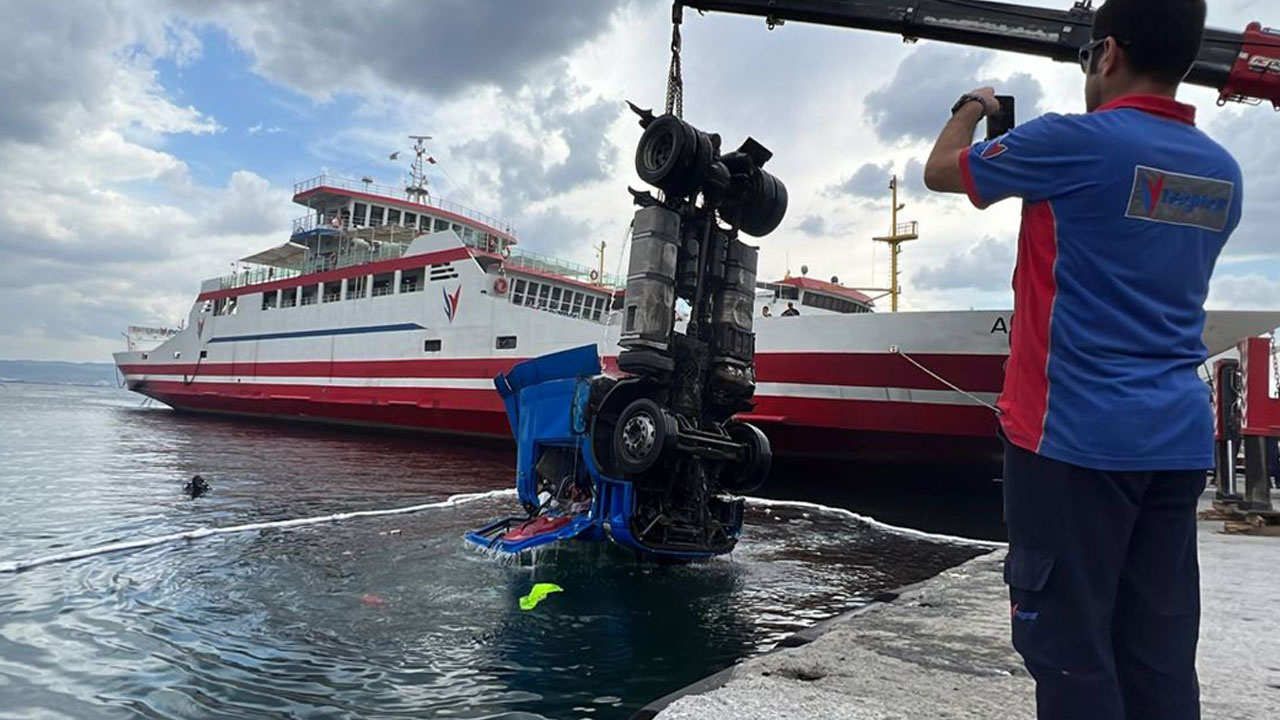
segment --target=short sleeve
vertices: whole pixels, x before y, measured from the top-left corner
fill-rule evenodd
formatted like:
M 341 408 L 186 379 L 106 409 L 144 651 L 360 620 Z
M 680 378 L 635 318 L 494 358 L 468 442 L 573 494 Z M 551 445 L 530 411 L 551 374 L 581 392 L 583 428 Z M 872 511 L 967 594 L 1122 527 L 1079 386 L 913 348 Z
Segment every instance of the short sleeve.
M 961 174 L 967 194 L 975 206 L 983 209 L 1012 196 L 1035 202 L 1064 194 L 1075 187 L 1092 182 L 1098 170 L 1098 151 L 1085 139 L 1083 128 L 1077 117 L 1049 114 L 1029 122 L 996 139 L 978 143 L 960 153 Z

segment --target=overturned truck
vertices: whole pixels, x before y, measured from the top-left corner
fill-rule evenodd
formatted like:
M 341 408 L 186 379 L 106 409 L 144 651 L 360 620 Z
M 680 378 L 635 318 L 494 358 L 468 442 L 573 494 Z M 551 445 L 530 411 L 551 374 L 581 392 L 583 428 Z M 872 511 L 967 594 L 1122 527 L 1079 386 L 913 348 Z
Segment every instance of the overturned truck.
M 632 105 L 644 130 L 634 159 L 639 177 L 658 191 L 632 191 L 636 206 L 621 323 L 619 377 L 604 376 L 594 345 L 557 353 L 519 364 L 495 380 L 517 439 L 517 491 L 526 516 L 501 519 L 466 535 L 473 544 L 505 552 L 518 552 L 562 539 L 609 540 L 647 555 L 694 560 L 728 552 L 737 544 L 743 521 L 743 495 L 762 486 L 772 459 L 768 440 L 758 428 L 732 417 L 751 408 L 755 387 L 753 312 L 758 250 L 739 239 L 740 233 L 760 238 L 778 227 L 788 207 L 785 185 L 762 168 L 773 155 L 750 137 L 735 151 L 722 152 L 720 136 L 703 132 L 670 113 L 657 117 Z

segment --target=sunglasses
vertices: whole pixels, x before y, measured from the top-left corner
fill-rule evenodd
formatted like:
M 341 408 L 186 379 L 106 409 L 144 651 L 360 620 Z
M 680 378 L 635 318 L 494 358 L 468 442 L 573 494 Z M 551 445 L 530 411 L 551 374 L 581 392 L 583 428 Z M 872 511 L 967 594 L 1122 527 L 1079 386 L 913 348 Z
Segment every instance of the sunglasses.
M 1087 75 L 1096 71 L 1096 63 L 1101 54 L 1097 51 L 1106 44 L 1107 36 L 1099 39 L 1094 40 L 1080 48 L 1079 53 L 1079 61 L 1082 71 Z M 1113 38 L 1118 46 L 1127 48 L 1133 44 L 1129 41 L 1118 38 Z

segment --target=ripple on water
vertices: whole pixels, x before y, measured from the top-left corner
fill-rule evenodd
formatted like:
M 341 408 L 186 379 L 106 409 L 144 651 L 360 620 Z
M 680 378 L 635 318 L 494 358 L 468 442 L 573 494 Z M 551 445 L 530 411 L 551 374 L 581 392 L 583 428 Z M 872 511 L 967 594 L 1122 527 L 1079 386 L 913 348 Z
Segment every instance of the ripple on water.
M 216 537 L 36 569 L 0 579 L 0 717 L 284 717 L 301 714 L 341 717 L 623 718 L 648 701 L 769 647 L 793 631 L 852 607 L 878 591 L 919 581 L 978 552 L 889 533 L 841 515 L 800 508 L 749 506 L 744 540 L 731 557 L 689 566 L 648 566 L 605 546 L 578 546 L 541 551 L 533 561 L 503 562 L 463 544 L 461 532 L 516 508 L 508 496 L 410 515 Z M 25 423 L 0 425 L 0 560 L 195 528 L 417 503 L 509 485 L 509 450 L 422 439 L 185 417 L 160 409 L 139 409 L 133 398 L 117 391 L 26 387 L 0 395 L 1 410 Z M 529 612 L 519 612 L 516 601 L 533 583 L 545 580 L 566 588 Z M 181 497 L 180 486 L 199 472 L 215 489 L 197 502 Z

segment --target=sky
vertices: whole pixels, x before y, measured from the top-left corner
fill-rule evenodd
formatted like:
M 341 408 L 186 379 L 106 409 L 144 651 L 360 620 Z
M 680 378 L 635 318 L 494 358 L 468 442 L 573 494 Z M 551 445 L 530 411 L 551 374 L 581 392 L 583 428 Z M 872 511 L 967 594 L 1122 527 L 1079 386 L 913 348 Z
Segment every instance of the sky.
M 662 0 L 456 0 L 351 2 L 332 0 L 144 0 L 42 3 L 0 0 L 9 40 L 0 45 L 0 318 L 0 358 L 104 361 L 123 346 L 126 325 L 176 325 L 187 315 L 202 280 L 228 273 L 236 259 L 287 240 L 291 220 L 305 211 L 291 202 L 293 184 L 324 172 L 400 183 L 410 134 L 432 134 L 430 182 L 441 197 L 512 220 L 523 248 L 594 265 L 593 245 L 608 242 L 608 271 L 621 269 L 621 250 L 633 208 L 626 187 L 639 187 L 632 156 L 641 131 L 624 102 L 661 109 L 670 54 L 670 4 Z M 869 239 L 889 230 L 889 176 L 900 174 L 906 220 L 920 221 L 921 240 L 903 246 L 903 309 L 1008 309 L 1020 207 L 1012 200 L 980 213 L 959 196 L 934 196 L 923 189 L 922 164 L 956 96 L 982 84 L 1019 97 L 1019 115 L 1083 111 L 1082 76 L 1074 65 L 929 42 L 906 44 L 894 36 L 789 23 L 771 32 L 759 18 L 687 12 L 683 26 L 684 118 L 735 146 L 750 135 L 775 152 L 769 168 L 790 190 L 789 214 L 777 231 L 760 241 L 763 280 L 801 272 L 859 287 L 884 287 L 889 283 L 887 249 Z M 1240 159 L 1246 180 L 1244 221 L 1219 264 L 1208 305 L 1213 308 L 1280 308 L 1280 118 L 1266 107 L 1216 107 L 1214 92 L 1189 87 L 1181 98 L 1200 107 L 1200 125 Z M 1210 0 L 1210 25 L 1240 30 L 1252 19 L 1280 25 L 1280 9 L 1262 0 Z M 1046 7 L 1069 7 L 1072 0 L 1023 0 Z

